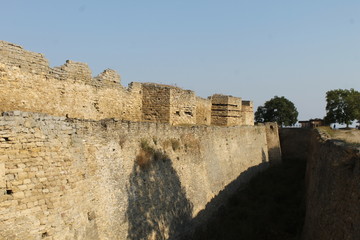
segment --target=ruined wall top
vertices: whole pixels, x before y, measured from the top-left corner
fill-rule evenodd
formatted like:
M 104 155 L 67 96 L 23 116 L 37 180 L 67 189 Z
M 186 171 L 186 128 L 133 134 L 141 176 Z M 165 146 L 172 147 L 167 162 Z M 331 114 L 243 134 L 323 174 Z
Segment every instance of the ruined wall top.
M 230 126 L 235 125 L 253 125 L 253 116 L 252 102 L 244 101 L 240 98 L 227 95 L 216 94 L 206 99 L 195 96 L 194 91 L 182 89 L 176 86 L 154 83 L 131 83 L 128 88 L 122 87 L 120 75 L 112 69 L 107 69 L 93 78 L 90 67 L 85 63 L 68 60 L 61 66 L 51 68 L 47 59 L 41 54 L 28 51 L 17 45 L 4 41 L 0 41 L 0 111 L 10 111 L 15 110 L 46 113 L 58 116 L 67 116 L 75 118 L 95 119 L 116 118 L 133 121 L 143 121 L 166 122 L 176 125 L 187 124 L 197 124 Z
M 28 51 L 24 50 L 21 46 L 10 43 L 4 41 L 0 41 L 0 62 L 4 63 L 11 66 L 15 66 L 30 72 L 35 73 L 49 73 L 50 69 L 48 61 L 42 54 Z
M 81 80 L 86 82 L 95 84 L 104 83 L 120 83 L 120 75 L 116 71 L 111 69 L 107 69 L 94 78 L 93 79 L 91 70 L 87 64 L 85 63 L 68 60 L 61 66 L 51 68 L 48 61 L 43 54 L 33 52 L 25 50 L 21 46 L 11 43 L 4 41 L 0 41 L 0 62 L 5 64 L 9 66 L 20 68 L 22 71 L 26 71 L 33 74 L 44 75 L 50 78 L 53 78 L 61 80 L 70 79 L 77 81 Z

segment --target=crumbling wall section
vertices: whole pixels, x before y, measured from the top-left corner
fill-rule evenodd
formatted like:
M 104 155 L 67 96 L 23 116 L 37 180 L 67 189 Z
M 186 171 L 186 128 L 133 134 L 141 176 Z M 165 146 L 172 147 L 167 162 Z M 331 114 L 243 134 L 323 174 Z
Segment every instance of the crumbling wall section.
M 65 64 L 59 67 L 55 67 L 51 72 L 51 75 L 60 80 L 73 79 L 71 80 L 78 81 L 92 81 L 92 75 L 91 71 L 89 67 L 86 63 L 71 61 L 72 60 L 67 60 Z
M 173 125 L 192 124 L 228 126 L 243 125 L 253 125 L 253 114 L 252 103 L 242 104 L 240 98 L 222 95 L 215 95 L 209 100 L 196 97 L 194 92 L 167 85 L 144 83 L 132 83 L 127 89 L 121 86 L 119 74 L 109 68 L 94 78 L 87 64 L 68 60 L 65 64 L 59 67 L 51 68 L 43 55 L 25 50 L 20 46 L 0 40 L 0 111 L 10 111 L 15 110 L 44 113 L 72 118 L 92 119 L 97 120 L 107 118 L 116 118 L 134 121 L 143 121 L 166 122 Z
M 92 78 L 90 69 L 86 64 L 71 61 L 67 61 L 63 66 L 55 68 L 50 68 L 46 59 L 40 54 L 27 51 L 16 45 L 0 41 L 0 111 L 7 111 L 16 110 L 46 113 L 58 116 L 65 116 L 73 118 L 95 119 L 99 119 L 115 117 L 128 120 L 141 121 L 142 96 L 140 86 L 136 83 L 131 85 L 127 90 L 120 85 L 120 77 L 114 70 L 106 70 L 96 78 Z
M 51 69 L 50 70 L 49 64 L 46 58 L 42 54 L 38 53 L 30 52 L 25 50 L 20 46 L 0 40 L 0 63 L 4 63 L 10 66 L 20 68 L 25 71 L 31 72 L 31 73 L 44 75 L 49 73 Z

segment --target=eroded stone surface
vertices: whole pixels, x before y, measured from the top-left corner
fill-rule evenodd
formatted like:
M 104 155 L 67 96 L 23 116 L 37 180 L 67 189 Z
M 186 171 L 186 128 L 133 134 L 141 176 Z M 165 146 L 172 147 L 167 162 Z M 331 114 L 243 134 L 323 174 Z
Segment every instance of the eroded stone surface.
M 173 86 L 150 83 L 131 83 L 127 89 L 120 85 L 120 76 L 115 70 L 107 69 L 94 78 L 88 65 L 84 63 L 67 60 L 65 64 L 59 67 L 50 68 L 48 62 L 42 54 L 30 52 L 17 45 L 0 40 L 0 111 L 11 111 L 16 110 L 47 113 L 52 115 L 76 118 L 100 120 L 106 118 L 117 118 L 125 120 L 139 121 L 165 122 L 175 125 L 211 125 L 231 126 L 240 125 L 254 125 L 253 106 L 251 101 L 243 101 L 239 98 L 216 94 L 208 99 L 197 97 L 193 91 L 183 89 Z
M 34 113 L 14 111 L 4 113 L 0 120 L 0 154 L 4 172 L 0 176 L 5 184 L 1 189 L 4 194 L 0 196 L 0 236 L 5 239 L 95 239 L 138 239 L 144 237 L 151 239 L 174 236 L 187 228 L 191 220 L 209 201 L 242 173 L 251 168 L 249 176 L 262 168 L 255 168 L 268 162 L 268 146 L 265 126 L 239 126 L 230 128 L 207 126 L 182 127 L 159 123 L 132 122 L 117 120 L 79 120 Z M 153 149 L 155 155 L 151 157 L 149 165 L 143 168 L 137 162 L 143 148 Z

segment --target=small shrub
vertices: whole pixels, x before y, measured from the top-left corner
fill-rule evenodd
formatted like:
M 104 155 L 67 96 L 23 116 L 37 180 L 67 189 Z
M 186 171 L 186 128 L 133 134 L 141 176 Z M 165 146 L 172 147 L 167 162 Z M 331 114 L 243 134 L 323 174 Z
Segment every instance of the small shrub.
M 161 160 L 165 161 L 164 160 L 168 159 L 168 156 L 160 151 L 155 149 L 148 144 L 147 140 L 143 139 L 140 143 L 140 151 L 138 155 L 136 157 L 136 163 L 143 169 L 149 166 L 154 159 L 154 161 Z
M 143 149 L 140 149 L 140 151 L 138 155 L 136 156 L 136 160 L 135 160 L 138 165 L 142 168 L 145 168 L 149 166 L 151 162 L 151 160 L 152 154 L 148 152 Z
M 148 141 L 144 139 L 142 139 L 140 143 L 140 145 L 141 149 L 142 149 L 147 152 L 151 153 L 151 154 L 155 152 L 155 149 L 149 145 Z

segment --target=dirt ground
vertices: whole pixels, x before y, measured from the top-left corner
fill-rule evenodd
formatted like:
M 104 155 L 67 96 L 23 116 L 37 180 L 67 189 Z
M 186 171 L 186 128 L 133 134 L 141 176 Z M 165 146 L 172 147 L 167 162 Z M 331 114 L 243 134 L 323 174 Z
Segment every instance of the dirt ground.
M 356 129 L 332 129 L 328 127 L 321 127 L 318 129 L 320 129 L 328 134 L 330 138 L 335 139 L 337 139 L 345 141 L 349 143 L 360 143 L 360 130 Z

